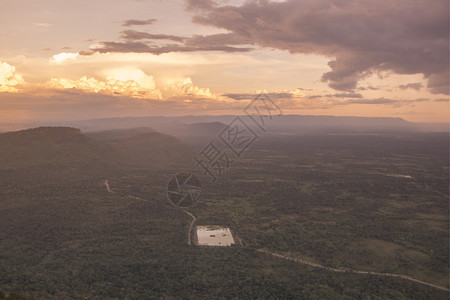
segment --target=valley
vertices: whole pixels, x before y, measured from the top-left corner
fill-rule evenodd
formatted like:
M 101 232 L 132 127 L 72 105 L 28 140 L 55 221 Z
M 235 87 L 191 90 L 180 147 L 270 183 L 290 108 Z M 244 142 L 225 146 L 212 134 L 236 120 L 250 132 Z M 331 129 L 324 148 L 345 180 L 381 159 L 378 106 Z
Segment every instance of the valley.
M 27 132 L 28 141 L 9 133 L 0 137 L 1 166 L 0 171 L 0 265 L 1 290 L 39 298 L 87 297 L 95 299 L 132 297 L 139 298 L 181 297 L 212 298 L 243 296 L 268 298 L 273 297 L 308 299 L 328 297 L 344 299 L 363 298 L 402 298 L 447 299 L 448 289 L 448 173 L 448 135 L 436 133 L 424 133 L 369 135 L 330 135 L 324 134 L 292 135 L 266 134 L 240 159 L 233 162 L 226 178 L 214 185 L 206 186 L 198 203 L 187 212 L 173 207 L 166 198 L 166 184 L 174 174 L 191 169 L 201 179 L 201 170 L 196 169 L 192 157 L 203 144 L 197 143 L 186 144 L 159 134 L 139 132 L 136 136 L 110 140 L 85 138 L 83 134 L 47 130 Z M 193 239 L 187 235 L 194 231 L 193 220 L 196 225 L 217 224 L 237 232 L 243 243 L 227 247 L 201 247 L 187 244 Z M 322 267 L 298 264 L 299 259 Z M 330 272 L 330 270 L 356 270 L 361 272 Z M 374 273 L 393 274 L 384 277 Z M 31 158 L 24 161 L 19 155 Z

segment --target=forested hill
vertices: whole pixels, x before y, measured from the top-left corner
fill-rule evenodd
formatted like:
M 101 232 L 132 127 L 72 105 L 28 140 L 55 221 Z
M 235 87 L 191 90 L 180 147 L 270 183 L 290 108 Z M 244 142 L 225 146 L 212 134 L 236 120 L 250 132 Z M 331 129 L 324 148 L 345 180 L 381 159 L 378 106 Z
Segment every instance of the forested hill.
M 57 173 L 61 176 L 91 176 L 95 174 L 99 176 L 105 176 L 112 172 L 119 172 L 125 168 L 136 168 L 165 169 L 191 159 L 193 151 L 190 147 L 182 143 L 174 137 L 156 132 L 143 133 L 138 130 L 135 135 L 128 133 L 125 138 L 119 138 L 112 140 L 96 140 L 81 133 L 80 129 L 65 127 L 41 127 L 37 128 L 0 134 L 0 172 L 12 171 L 29 174 L 34 173 L 40 176 L 45 173 Z

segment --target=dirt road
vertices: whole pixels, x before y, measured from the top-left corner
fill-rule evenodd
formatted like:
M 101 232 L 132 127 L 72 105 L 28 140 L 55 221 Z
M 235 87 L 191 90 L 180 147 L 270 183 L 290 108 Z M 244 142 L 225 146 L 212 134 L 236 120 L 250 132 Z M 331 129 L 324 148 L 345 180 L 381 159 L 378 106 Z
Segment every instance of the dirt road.
M 188 245 L 191 245 L 191 233 L 194 222 L 195 224 L 196 218 L 193 214 L 192 214 L 189 212 L 185 210 L 182 211 L 184 212 L 192 217 L 193 219 L 190 224 L 188 234 Z
M 425 282 L 411 277 L 406 275 L 399 274 L 385 273 L 365 271 L 361 271 L 348 269 L 339 269 L 327 267 L 316 263 L 309 262 L 296 258 L 291 257 L 276 253 L 263 249 L 258 249 L 257 251 L 271 255 L 276 257 L 293 261 L 306 265 L 313 267 L 325 269 L 333 272 L 344 273 L 365 274 L 381 276 L 401 278 L 407 280 L 421 284 L 445 291 L 450 291 L 448 288 L 441 286 Z

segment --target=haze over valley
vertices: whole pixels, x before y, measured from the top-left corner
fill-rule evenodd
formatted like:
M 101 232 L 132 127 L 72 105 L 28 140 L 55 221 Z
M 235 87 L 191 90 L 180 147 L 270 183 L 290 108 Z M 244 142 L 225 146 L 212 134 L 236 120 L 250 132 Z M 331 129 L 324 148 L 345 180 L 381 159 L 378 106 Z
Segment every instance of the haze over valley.
M 0 299 L 449 299 L 449 131 L 449 1 L 440 0 L 343 0 L 124 0 L 60 1 L 4 0 L 0 12 L 0 236 Z

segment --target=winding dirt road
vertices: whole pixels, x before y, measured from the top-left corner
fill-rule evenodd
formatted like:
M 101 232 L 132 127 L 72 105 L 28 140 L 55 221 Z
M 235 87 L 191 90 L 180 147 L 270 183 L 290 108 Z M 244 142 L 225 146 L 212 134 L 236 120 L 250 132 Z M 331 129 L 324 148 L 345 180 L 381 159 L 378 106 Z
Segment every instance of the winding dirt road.
M 360 271 L 348 269 L 349 270 L 343 269 L 339 269 L 327 267 L 322 265 L 310 262 L 280 254 L 276 253 L 263 249 L 258 249 L 257 251 L 274 256 L 280 258 L 289 260 L 306 265 L 313 267 L 324 269 L 334 272 L 342 273 L 346 273 L 365 274 L 400 278 L 428 286 L 441 290 L 450 291 L 448 288 L 441 286 L 425 282 L 411 277 L 406 275 L 387 273 L 374 272 L 366 271 Z
M 104 183 L 106 187 L 108 192 L 111 193 L 110 187 L 109 184 L 109 180 L 105 180 Z
M 375 275 L 380 276 L 401 278 L 407 280 L 441 290 L 450 292 L 448 288 L 441 286 L 425 282 L 411 277 L 406 275 L 399 274 L 385 273 L 365 271 L 361 271 L 348 269 L 339 269 L 328 267 L 315 263 L 310 262 L 300 259 L 276 253 L 263 249 L 257 249 L 257 251 L 274 256 L 279 258 L 293 261 L 302 264 L 317 268 L 325 269 L 333 272 L 342 273 L 349 273 L 360 274 Z M 185 213 L 192 217 L 188 232 L 188 245 L 191 245 L 191 236 L 192 228 L 197 218 L 191 213 L 186 210 L 181 210 Z M 108 192 L 112 193 L 109 185 L 109 181 L 105 179 L 104 183 Z M 126 196 L 139 200 L 145 201 L 147 200 L 131 195 Z M 242 248 L 242 241 L 241 246 Z
M 192 213 L 191 213 L 185 210 L 182 211 L 184 212 L 192 217 L 193 219 L 190 224 L 189 230 L 188 233 L 188 245 L 191 245 L 191 233 L 194 222 L 195 224 L 196 218 Z
M 399 274 L 385 273 L 365 271 L 361 271 L 348 269 L 340 269 L 328 267 L 315 263 L 310 262 L 300 259 L 276 253 L 263 249 L 258 249 L 257 251 L 274 256 L 279 258 L 293 261 L 302 264 L 317 268 L 325 269 L 333 272 L 342 273 L 346 273 L 363 274 L 390 277 L 400 278 L 431 287 L 441 290 L 450 291 L 448 288 L 441 286 L 425 282 L 411 277 L 406 275 Z M 187 241 L 188 245 L 191 245 L 191 236 L 192 228 L 197 218 L 191 213 L 186 210 L 181 210 L 185 213 L 192 217 L 188 232 L 188 239 Z M 109 181 L 105 179 L 104 183 L 108 192 L 112 193 L 109 185 Z M 139 200 L 145 201 L 147 200 L 131 195 L 126 196 Z M 242 241 L 241 246 L 242 248 Z
M 181 210 L 184 212 L 193 218 L 193 219 L 190 224 L 188 234 L 188 245 L 191 245 L 191 234 L 192 228 L 196 220 L 196 217 L 191 213 L 185 210 Z M 109 181 L 110 180 L 105 179 L 104 181 L 104 185 L 105 185 L 107 190 L 109 193 L 113 193 L 110 188 Z M 126 195 L 126 196 L 136 200 L 144 201 L 147 202 L 147 200 L 136 196 L 130 195 Z

